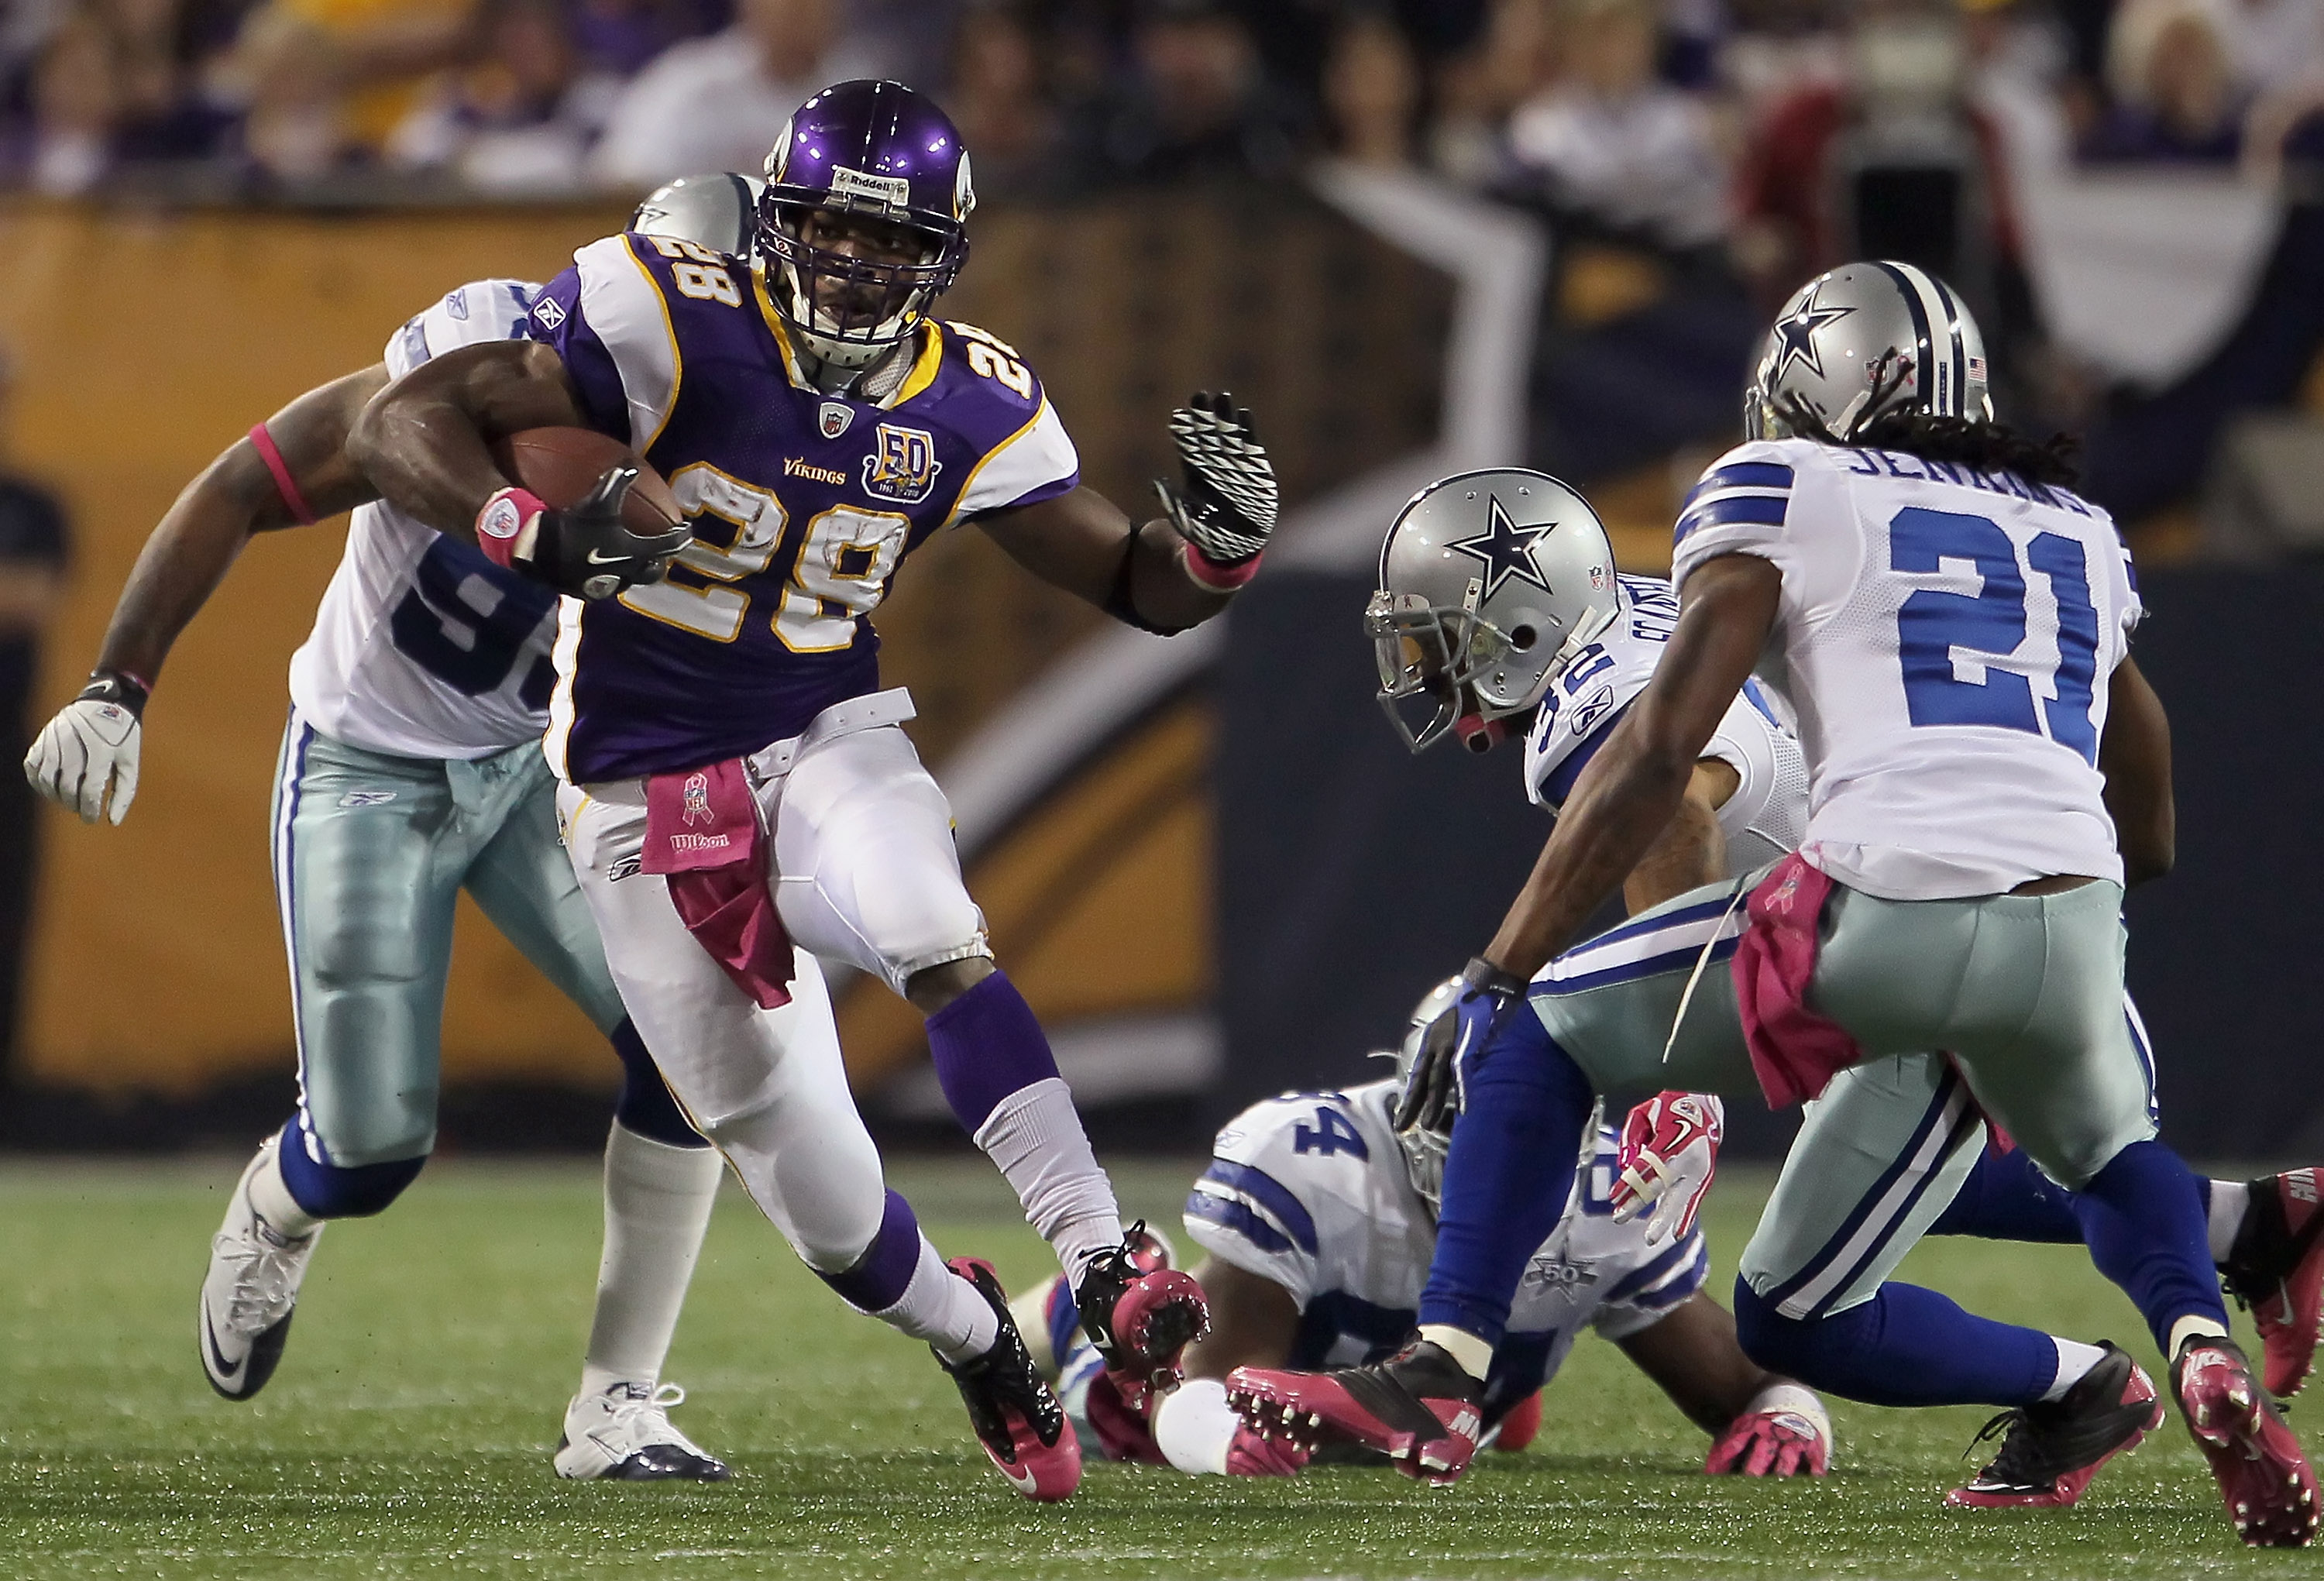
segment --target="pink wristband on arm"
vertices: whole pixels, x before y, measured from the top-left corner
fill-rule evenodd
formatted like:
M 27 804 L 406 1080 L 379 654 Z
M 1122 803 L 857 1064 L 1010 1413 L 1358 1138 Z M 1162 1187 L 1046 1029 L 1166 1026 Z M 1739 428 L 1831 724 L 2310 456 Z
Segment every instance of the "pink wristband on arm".
M 307 504 L 280 450 L 264 423 L 261 422 L 251 428 L 246 435 L 267 466 L 281 499 L 299 525 L 312 525 L 318 519 Z
M 1236 591 L 1250 581 L 1256 574 L 1263 555 L 1258 555 L 1231 566 L 1222 566 L 1207 559 L 1190 542 L 1181 539 L 1182 557 L 1186 573 L 1196 584 L 1213 592 L 1226 593 Z
M 547 509 L 544 501 L 528 490 L 513 486 L 498 491 L 489 497 L 475 519 L 476 545 L 493 563 L 506 568 L 513 564 L 524 529 Z

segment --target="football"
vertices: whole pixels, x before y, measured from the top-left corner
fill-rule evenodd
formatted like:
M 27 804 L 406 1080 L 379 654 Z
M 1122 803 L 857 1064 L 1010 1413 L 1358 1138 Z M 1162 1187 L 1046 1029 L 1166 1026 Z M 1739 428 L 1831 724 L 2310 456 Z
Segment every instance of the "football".
M 655 470 L 622 443 L 592 430 L 573 427 L 545 427 L 515 432 L 494 442 L 490 450 L 505 476 L 532 492 L 550 507 L 567 507 L 582 499 L 611 466 L 625 463 L 637 466 L 641 473 L 623 501 L 623 524 L 633 532 L 650 535 L 681 523 L 684 514 L 669 485 Z

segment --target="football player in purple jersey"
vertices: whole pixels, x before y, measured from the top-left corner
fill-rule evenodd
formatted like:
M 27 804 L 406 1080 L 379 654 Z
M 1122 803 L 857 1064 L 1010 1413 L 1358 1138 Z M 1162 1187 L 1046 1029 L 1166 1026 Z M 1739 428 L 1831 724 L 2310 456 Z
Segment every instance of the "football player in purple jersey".
M 1104 1359 L 1133 1398 L 1177 1377 L 1180 1353 L 1207 1322 L 1200 1287 L 1183 1272 L 1136 1266 L 1112 1197 L 1036 1017 L 991 955 L 981 915 L 964 887 L 945 798 L 899 727 L 914 712 L 906 692 L 881 689 L 872 613 L 903 557 L 937 529 L 972 521 L 1032 572 L 1143 630 L 1174 633 L 1215 615 L 1253 573 L 1276 520 L 1275 477 L 1248 418 L 1226 396 L 1198 395 L 1171 418 L 1185 482 L 1158 487 L 1164 514 L 1140 525 L 1080 482 L 1076 452 L 1034 374 L 1011 347 L 980 329 L 928 317 L 965 262 L 973 185 L 956 130 L 936 105 L 899 83 L 852 81 L 802 105 L 771 153 L 751 255 L 629 233 L 586 246 L 535 303 L 530 339 L 443 355 L 383 392 L 357 426 L 355 454 L 387 499 L 565 593 L 548 749 L 570 854 L 624 999 L 678 1097 L 806 1261 L 853 1305 L 934 1345 L 998 1466 L 1028 1496 L 1061 1496 L 1079 1476 L 1071 1429 L 1028 1359 L 989 1269 L 938 1260 L 858 1123 L 830 1123 L 844 1073 L 787 1047 L 758 1009 L 783 1001 L 791 941 L 875 974 L 923 1013 L 937 1076 L 954 1112 L 1017 1190 L 1030 1222 L 1054 1246 Z M 669 482 L 694 536 L 663 574 L 650 541 L 630 538 L 614 518 L 621 469 L 583 506 L 554 510 L 497 471 L 486 446 L 498 434 L 575 424 L 624 440 Z

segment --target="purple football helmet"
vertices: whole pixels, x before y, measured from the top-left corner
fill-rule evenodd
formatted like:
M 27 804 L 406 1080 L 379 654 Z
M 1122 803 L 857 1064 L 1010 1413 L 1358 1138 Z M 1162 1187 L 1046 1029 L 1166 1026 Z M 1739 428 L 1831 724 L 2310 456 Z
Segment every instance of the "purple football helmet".
M 950 119 L 928 98 L 898 81 L 853 80 L 818 91 L 795 112 L 765 162 L 766 188 L 760 202 L 757 239 L 771 300 L 783 320 L 820 358 L 839 367 L 865 367 L 916 330 L 930 303 L 954 281 L 968 254 L 964 223 L 975 205 L 968 156 Z M 854 216 L 884 223 L 899 241 L 920 243 L 918 258 L 905 262 L 855 255 L 812 241 L 807 222 L 817 216 Z

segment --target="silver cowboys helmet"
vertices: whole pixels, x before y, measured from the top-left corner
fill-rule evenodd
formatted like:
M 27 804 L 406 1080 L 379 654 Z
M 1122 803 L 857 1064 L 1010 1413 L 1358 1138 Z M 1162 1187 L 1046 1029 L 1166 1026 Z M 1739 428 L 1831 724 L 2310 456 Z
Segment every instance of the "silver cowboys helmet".
M 636 207 L 628 227 L 632 232 L 692 241 L 718 252 L 740 257 L 750 256 L 764 180 L 732 171 L 681 177 L 655 189 Z
M 1468 985 L 1458 976 L 1438 985 L 1416 1007 L 1396 1054 L 1397 1087 L 1390 1119 L 1412 1188 L 1434 1214 L 1439 1209 L 1443 1174 L 1452 1127 L 1460 1111 L 1460 1094 L 1452 1057 L 1459 1025 L 1453 1008 Z
M 1770 330 L 1744 398 L 1744 427 L 1747 439 L 1803 437 L 1851 442 L 1873 418 L 1898 408 L 1917 408 L 1935 415 L 1979 420 L 1992 417 L 1985 348 L 1980 331 L 1965 304 L 1944 282 L 1911 263 L 1859 261 L 1818 276 L 1792 297 Z
M 1367 610 L 1367 629 L 1374 642 L 1383 708 L 1416 753 L 1452 731 L 1475 750 L 1484 750 L 1501 737 L 1500 721 L 1535 708 L 1554 677 L 1614 619 L 1618 599 L 1612 548 L 1600 518 L 1578 493 L 1552 476 L 1527 469 L 1502 468 L 1455 474 L 1420 492 L 1401 510 L 1382 545 L 1378 587 Z

